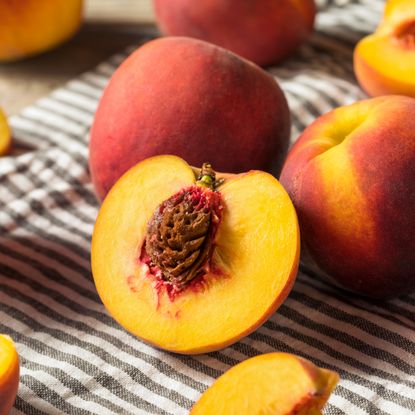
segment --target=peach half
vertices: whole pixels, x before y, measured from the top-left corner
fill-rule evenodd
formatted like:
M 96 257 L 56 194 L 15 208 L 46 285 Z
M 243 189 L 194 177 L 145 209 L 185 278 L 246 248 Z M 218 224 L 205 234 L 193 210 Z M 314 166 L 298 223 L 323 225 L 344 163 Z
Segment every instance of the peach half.
M 19 358 L 11 338 L 5 335 L 0 335 L 0 415 L 8 415 L 14 403 L 18 389 L 19 379 Z
M 11 133 L 6 116 L 0 108 L 0 156 L 7 154 L 10 148 L 11 144 Z
M 382 96 L 336 109 L 319 118 L 305 130 L 292 148 L 284 165 L 280 180 L 290 195 L 298 214 L 302 236 L 302 261 L 318 274 L 328 276 L 344 287 L 360 294 L 375 298 L 387 298 L 409 293 L 415 289 L 415 182 L 415 99 L 403 96 Z
M 83 0 L 8 0 L 6 1 L 0 1 L 0 62 L 14 61 L 46 51 L 62 43 L 68 39 L 76 32 L 80 25 L 81 19 Z
M 359 42 L 355 50 L 354 57 L 355 74 L 361 86 L 369 95 L 374 96 L 393 94 L 400 94 L 415 97 L 415 2 L 411 0 L 391 0 L 387 2 L 383 19 L 375 32 Z
M 276 310 L 289 293 L 295 279 L 299 257 L 299 234 L 296 214 L 288 195 L 276 179 L 267 173 L 256 171 L 235 175 L 216 175 L 207 163 L 200 170 L 193 168 L 180 158 L 166 155 L 146 159 L 129 170 L 114 186 L 104 201 L 95 224 L 92 242 L 92 270 L 97 290 L 108 311 L 125 329 L 154 345 L 174 352 L 188 354 L 208 352 L 225 347 L 256 329 Z
M 319 368 L 309 361 L 294 355 L 285 353 L 270 353 L 251 358 L 233 367 L 218 379 L 202 396 L 192 409 L 190 415 L 224 414 L 229 415 L 322 415 L 322 409 L 339 380 L 338 374 L 328 370 Z

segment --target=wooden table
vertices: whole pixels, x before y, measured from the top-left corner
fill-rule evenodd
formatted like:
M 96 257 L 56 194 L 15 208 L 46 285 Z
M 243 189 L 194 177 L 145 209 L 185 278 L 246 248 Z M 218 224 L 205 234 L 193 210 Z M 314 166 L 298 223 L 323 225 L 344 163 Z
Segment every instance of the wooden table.
M 0 65 L 0 106 L 10 115 L 16 113 L 39 98 L 78 74 L 93 67 L 107 57 L 128 45 L 137 43 L 142 35 L 150 32 L 155 33 L 155 28 L 151 0 L 85 0 L 85 17 L 83 26 L 77 35 L 63 46 L 51 52 L 19 62 Z

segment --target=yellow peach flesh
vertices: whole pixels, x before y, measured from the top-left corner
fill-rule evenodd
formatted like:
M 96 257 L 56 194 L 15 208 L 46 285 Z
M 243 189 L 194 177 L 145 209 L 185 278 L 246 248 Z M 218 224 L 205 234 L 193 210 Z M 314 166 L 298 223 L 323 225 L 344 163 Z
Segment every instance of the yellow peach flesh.
M 355 68 L 356 75 L 363 88 L 372 96 L 377 96 L 387 94 L 401 94 L 415 97 L 415 79 L 413 75 L 415 70 L 415 8 L 413 0 L 389 1 L 386 5 L 383 19 L 375 33 L 362 39 L 357 46 L 354 54 Z
M 232 368 L 218 379 L 202 396 L 191 411 L 191 415 L 223 414 L 232 415 L 321 415 L 321 410 L 339 379 L 336 373 L 316 367 L 310 362 L 293 355 L 282 353 L 271 353 L 249 359 Z
M 180 353 L 200 353 L 224 347 L 252 331 L 267 319 L 286 297 L 293 283 L 298 265 L 299 247 L 299 235 L 296 215 L 288 196 L 276 179 L 266 173 L 252 172 L 230 178 L 220 189 L 225 207 L 222 221 L 217 233 L 213 261 L 226 275 L 208 275 L 201 290 L 190 288 L 171 301 L 166 293 L 155 289 L 153 280 L 147 276 L 147 267 L 138 262 L 149 219 L 160 204 L 183 188 L 195 184 L 195 177 L 191 168 L 179 158 L 172 156 L 158 156 L 140 163 L 123 176 L 105 200 L 96 223 L 92 244 L 92 269 L 97 289 L 105 305 L 118 322 L 128 330 L 149 342 L 163 348 Z
M 5 115 L 0 108 L 0 156 L 6 154 L 10 147 L 11 141 L 11 134 L 7 119 Z
M 7 415 L 9 412 L 14 402 L 17 391 L 19 379 L 19 359 L 13 343 L 10 337 L 0 334 L 0 415 Z

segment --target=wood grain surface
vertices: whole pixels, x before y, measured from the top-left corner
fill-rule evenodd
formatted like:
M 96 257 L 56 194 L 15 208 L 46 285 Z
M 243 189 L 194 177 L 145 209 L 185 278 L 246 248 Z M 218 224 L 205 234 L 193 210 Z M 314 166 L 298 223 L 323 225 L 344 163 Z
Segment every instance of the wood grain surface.
M 91 68 L 112 54 L 122 49 L 126 46 L 137 43 L 143 34 L 156 33 L 152 8 L 151 0 L 85 0 L 85 13 L 84 22 L 78 34 L 68 42 L 57 49 L 39 56 L 14 63 L 0 64 L 0 105 L 8 115 L 16 113 L 39 98 L 78 74 Z

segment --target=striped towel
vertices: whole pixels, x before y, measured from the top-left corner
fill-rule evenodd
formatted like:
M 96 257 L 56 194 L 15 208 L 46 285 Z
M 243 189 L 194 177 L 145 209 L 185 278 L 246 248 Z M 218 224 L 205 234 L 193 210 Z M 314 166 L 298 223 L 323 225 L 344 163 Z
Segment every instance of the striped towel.
M 91 235 L 98 209 L 87 167 L 87 150 L 88 134 L 99 98 L 112 73 L 127 55 L 129 51 L 117 55 L 11 118 L 16 146 L 14 152 L 0 161 L 0 331 L 13 337 L 21 357 L 21 382 L 13 414 L 136 414 L 186 414 L 194 402 L 214 380 L 232 366 L 249 357 L 278 350 L 298 354 L 319 365 L 339 372 L 342 379 L 325 410 L 326 415 L 407 415 L 415 413 L 415 295 L 386 302 L 374 302 L 351 296 L 314 277 L 300 272 L 292 293 L 282 307 L 256 332 L 225 350 L 198 356 L 180 356 L 153 348 L 124 331 L 106 312 L 98 297 L 91 277 L 89 256 Z M 268 69 L 278 80 L 286 94 L 292 111 L 294 138 L 319 115 L 337 106 L 347 104 L 364 97 L 354 80 L 352 68 L 352 49 L 357 40 L 374 29 L 381 15 L 383 2 L 379 0 L 342 1 L 325 1 L 318 16 L 316 33 L 296 55 L 281 66 Z

